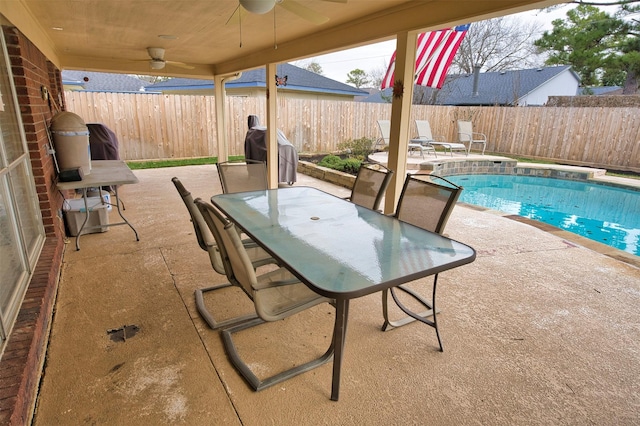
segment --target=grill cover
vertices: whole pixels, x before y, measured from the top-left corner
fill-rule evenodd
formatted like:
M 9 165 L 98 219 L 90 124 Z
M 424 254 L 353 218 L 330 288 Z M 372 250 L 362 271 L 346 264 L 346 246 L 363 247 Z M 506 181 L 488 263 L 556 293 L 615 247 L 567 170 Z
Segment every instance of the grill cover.
M 291 184 L 297 181 L 298 154 L 294 146 L 288 140 L 281 130 L 277 129 L 278 152 L 279 164 L 278 170 L 279 182 L 285 182 Z M 248 118 L 248 129 L 245 139 L 245 158 L 251 160 L 267 162 L 266 137 L 266 127 L 260 126 L 258 117 L 251 114 Z

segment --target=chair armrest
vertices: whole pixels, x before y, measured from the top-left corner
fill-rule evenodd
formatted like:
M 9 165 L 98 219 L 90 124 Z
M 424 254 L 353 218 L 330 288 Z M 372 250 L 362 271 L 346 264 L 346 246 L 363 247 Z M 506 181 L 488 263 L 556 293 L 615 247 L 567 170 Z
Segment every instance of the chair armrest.
M 477 132 L 474 132 L 473 134 L 473 138 L 477 140 L 476 138 L 480 138 L 486 141 L 486 139 L 487 139 L 485 134 Z
M 463 132 L 458 132 L 458 138 L 460 142 L 470 142 L 472 139 L 472 134 L 467 133 Z M 465 138 L 462 137 L 465 136 Z
M 298 284 L 302 284 L 299 279 L 295 277 L 285 268 L 281 268 L 274 271 L 268 272 L 258 277 L 258 282 L 252 285 L 254 291 L 264 290 L 269 288 L 282 287 Z M 282 275 L 283 271 L 287 275 L 291 275 L 291 278 L 281 279 L 271 279 L 275 276 Z

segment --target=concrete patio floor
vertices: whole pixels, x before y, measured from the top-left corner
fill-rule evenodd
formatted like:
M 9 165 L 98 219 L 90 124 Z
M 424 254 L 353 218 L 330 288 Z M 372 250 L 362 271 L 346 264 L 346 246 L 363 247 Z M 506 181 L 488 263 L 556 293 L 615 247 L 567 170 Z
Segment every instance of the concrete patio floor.
M 119 188 L 126 207 L 125 215 L 141 235 L 138 243 L 129 227 L 118 226 L 105 233 L 82 236 L 80 251 L 75 250 L 73 237 L 66 248 L 44 374 L 34 421 L 35 425 L 75 425 L 79 424 L 140 425 L 178 424 L 195 425 L 333 424 L 337 425 L 464 424 L 508 425 L 519 424 L 623 425 L 640 424 L 640 268 L 599 252 L 600 245 L 583 244 L 552 227 L 535 226 L 492 212 L 460 204 L 453 211 L 446 234 L 477 249 L 477 261 L 440 275 L 438 298 L 444 353 L 439 353 L 434 329 L 417 323 L 383 333 L 380 294 L 353 300 L 345 349 L 340 401 L 330 401 L 331 363 L 260 392 L 253 392 L 228 361 L 218 332 L 208 328 L 195 309 L 194 289 L 227 281 L 212 270 L 206 254 L 198 246 L 186 210 L 170 179 L 176 175 L 194 195 L 207 200 L 221 190 L 214 165 L 134 171 L 140 183 Z M 254 367 L 266 372 L 322 353 L 329 344 L 334 314 L 332 307 L 320 306 L 282 321 L 263 325 L 239 334 L 239 349 L 251 359 Z M 220 317 L 250 310 L 251 306 L 238 289 L 210 296 L 211 307 Z M 343 197 L 350 191 L 299 174 L 297 185 L 315 186 Z M 108 331 L 128 325 L 140 329 L 124 341 L 114 341 Z M 335 235 L 349 244 L 349 235 Z

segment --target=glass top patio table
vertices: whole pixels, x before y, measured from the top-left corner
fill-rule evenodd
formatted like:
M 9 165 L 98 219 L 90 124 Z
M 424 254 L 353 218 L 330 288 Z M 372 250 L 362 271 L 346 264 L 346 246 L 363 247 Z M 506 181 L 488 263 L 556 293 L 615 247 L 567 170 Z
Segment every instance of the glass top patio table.
M 278 189 L 216 195 L 211 198 L 212 202 L 248 235 L 315 292 L 336 300 L 336 325 L 333 336 L 335 349 L 332 394 L 331 399 L 338 400 L 341 358 L 347 321 L 349 300 L 376 292 L 475 261 L 475 250 L 462 243 L 408 224 L 311 187 L 291 187 Z
M 211 201 L 269 253 L 281 261 L 300 279 L 316 292 L 330 298 L 356 298 L 474 261 L 475 253 L 472 248 L 438 234 L 432 233 L 310 187 L 292 187 L 279 189 L 219 195 L 212 197 Z

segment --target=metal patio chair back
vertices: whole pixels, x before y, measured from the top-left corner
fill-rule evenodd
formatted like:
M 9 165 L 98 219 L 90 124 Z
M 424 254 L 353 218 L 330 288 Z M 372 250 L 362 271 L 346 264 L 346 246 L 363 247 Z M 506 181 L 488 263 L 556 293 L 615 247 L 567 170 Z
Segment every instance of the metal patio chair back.
M 379 164 L 375 164 L 363 163 L 358 172 L 350 197 L 345 198 L 356 204 L 374 210 L 378 210 L 394 172 Z
M 268 189 L 268 183 L 266 163 L 265 162 L 246 159 L 244 162 L 222 162 L 217 164 L 218 173 L 222 187 L 223 193 L 232 193 L 263 190 Z
M 226 351 L 234 365 L 253 388 L 257 391 L 281 382 L 325 363 L 332 359 L 334 349 L 333 342 L 327 351 L 320 357 L 264 379 L 258 378 L 248 365 L 240 356 L 233 341 L 233 334 L 266 322 L 278 321 L 322 303 L 333 303 L 333 301 L 312 291 L 284 267 L 280 267 L 261 274 L 257 274 L 233 224 L 214 206 L 200 199 L 196 199 L 195 203 L 202 214 L 205 221 L 216 239 L 221 251 L 227 277 L 231 283 L 240 286 L 253 302 L 258 318 L 242 322 L 222 329 L 222 335 Z
M 462 188 L 446 179 L 435 175 L 407 175 L 397 206 L 395 217 L 403 221 L 427 230 L 441 234 L 460 195 Z

